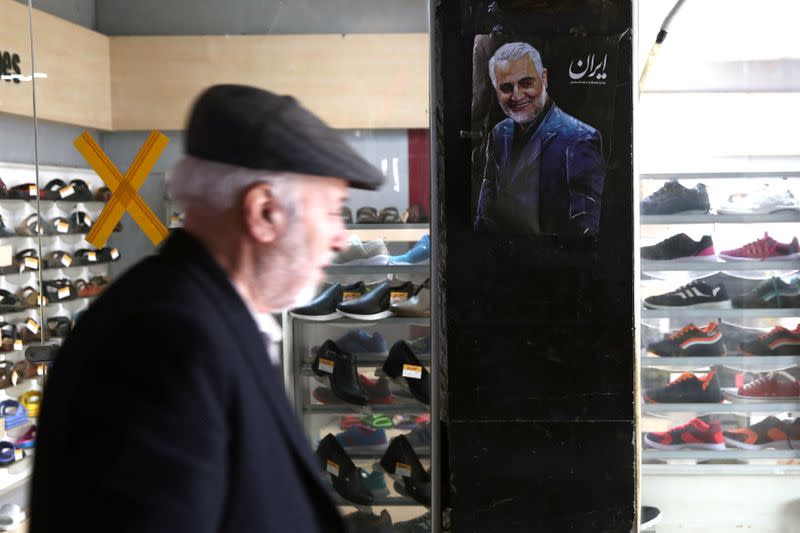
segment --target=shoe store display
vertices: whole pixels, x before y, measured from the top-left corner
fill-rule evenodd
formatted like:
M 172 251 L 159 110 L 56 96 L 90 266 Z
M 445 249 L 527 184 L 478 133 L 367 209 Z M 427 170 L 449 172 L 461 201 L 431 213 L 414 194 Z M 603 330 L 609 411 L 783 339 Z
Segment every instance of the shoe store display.
M 641 248 L 641 257 L 643 261 L 673 261 L 677 260 L 686 261 L 717 261 L 712 238 L 709 234 L 704 236 L 697 242 L 684 233 L 681 233 L 670 237 L 654 245 Z
M 640 213 L 644 215 L 697 214 L 703 214 L 709 212 L 710 206 L 707 190 L 705 184 L 699 184 L 690 189 L 683 186 L 676 180 L 666 181 L 662 187 L 641 202 Z
M 662 519 L 662 513 L 658 508 L 650 506 L 642 506 L 640 516 L 640 531 L 643 531 L 653 527 Z
M 414 449 L 430 449 L 432 441 L 431 427 L 431 423 L 427 422 L 415 428 L 406 435 L 408 441 Z
M 718 324 L 723 337 L 726 349 L 728 354 L 741 353 L 740 349 L 741 345 L 749 342 L 769 331 L 759 328 L 748 327 L 731 323 L 721 319 Z
M 430 279 L 426 279 L 424 283 L 419 286 L 411 297 L 405 300 L 390 304 L 389 310 L 396 316 L 407 317 L 430 317 Z
M 293 309 L 289 312 L 293 316 L 307 320 L 318 321 L 325 321 L 334 319 L 342 316 L 337 309 L 337 305 L 345 300 L 358 298 L 366 293 L 366 287 L 363 282 L 358 282 L 350 285 L 343 285 L 339 283 L 335 283 L 326 289 L 315 298 L 312 302 L 307 305 Z
M 429 263 L 430 259 L 430 235 L 425 235 L 407 252 L 403 254 L 389 257 L 389 265 L 400 265 L 423 264 Z
M 361 505 L 371 505 L 375 497 L 367 486 L 366 476 L 362 475 L 362 470 L 357 467 L 333 434 L 328 434 L 320 442 L 315 453 L 321 469 L 329 474 L 335 491 L 343 498 L 349 502 Z
M 389 308 L 391 304 L 409 299 L 415 291 L 412 282 L 394 282 L 384 281 L 375 288 L 362 296 L 352 300 L 344 301 L 336 305 L 336 309 L 342 316 L 359 320 L 376 320 L 393 315 Z
M 665 432 L 650 432 L 645 434 L 644 439 L 645 444 L 653 448 L 665 450 L 698 449 L 711 450 L 725 450 L 725 445 L 719 420 L 713 420 L 709 424 L 698 418 L 694 418 L 686 424 L 673 428 Z
M 427 479 L 418 479 L 401 476 L 396 475 L 393 487 L 398 494 L 405 497 L 413 500 L 427 507 L 431 506 L 431 491 L 430 470 L 427 470 Z
M 372 512 L 358 511 L 344 516 L 344 521 L 347 526 L 349 532 L 354 533 L 391 533 L 394 531 L 391 517 L 387 510 L 383 509 L 378 516 Z
M 392 394 L 387 378 L 372 379 L 360 374 L 358 377 L 362 387 L 368 396 L 368 403 L 371 405 L 389 405 L 395 403 L 395 398 Z M 315 399 L 321 403 L 327 405 L 338 404 L 345 403 L 329 387 L 317 387 L 312 394 Z
M 731 304 L 733 308 L 753 309 L 786 308 L 795 308 L 800 307 L 800 278 L 793 278 L 789 284 L 777 277 L 773 277 L 762 282 L 750 292 L 743 295 L 734 296 L 731 300 Z
M 768 332 L 748 341 L 741 343 L 739 349 L 744 355 L 765 356 L 800 356 L 800 323 L 793 331 L 781 326 L 777 326 Z
M 399 435 L 390 442 L 389 446 L 374 469 L 381 470 L 392 476 L 401 485 L 404 495 L 426 506 L 430 506 L 431 482 L 430 473 L 424 469 L 416 453 L 404 435 Z
M 417 400 L 425 405 L 430 405 L 430 374 L 405 342 L 401 340 L 393 345 L 386 360 L 381 368 L 376 370 L 376 375 L 388 377 L 396 386 L 406 390 Z
M 356 224 L 376 224 L 379 222 L 379 218 L 378 211 L 373 207 L 369 206 L 365 206 L 358 209 L 356 213 Z
M 800 211 L 800 204 L 789 189 L 765 185 L 752 193 L 740 193 L 731 195 L 726 203 L 717 208 L 717 212 L 721 214 L 737 215 L 766 214 L 789 210 L 794 211 Z
M 368 405 L 370 398 L 363 386 L 358 373 L 356 356 L 342 350 L 332 341 L 328 340 L 319 349 L 311 365 L 311 375 L 324 384 L 326 379 L 330 389 L 337 398 L 346 403 L 363 407 Z
M 660 341 L 648 345 L 646 350 L 661 357 L 724 356 L 726 351 L 721 331 L 717 322 L 711 322 L 704 327 L 699 328 L 693 324 L 689 324 L 680 330 Z
M 381 239 L 370 241 L 364 243 L 355 235 L 351 235 L 348 248 L 339 253 L 332 261 L 332 265 L 385 265 L 389 262 L 390 255 L 385 241 Z
M 779 419 L 774 416 L 769 416 L 764 419 L 745 428 L 740 428 L 723 431 L 725 443 L 732 447 L 747 450 L 761 450 L 770 448 L 775 449 L 800 450 L 800 417 L 792 421 Z
M 701 378 L 689 372 L 685 372 L 675 380 L 663 387 L 645 391 L 644 396 L 646 403 L 721 403 L 724 399 L 716 373 L 712 371 Z
M 790 374 L 784 371 L 774 372 L 749 382 L 738 388 L 735 392 L 731 391 L 725 391 L 725 397 L 732 402 L 779 402 L 783 401 L 790 402 L 800 400 L 800 382 Z
M 724 285 L 713 286 L 701 280 L 695 280 L 668 293 L 649 297 L 644 300 L 644 307 L 650 309 L 695 308 L 726 309 L 731 307 L 731 299 L 728 295 Z
M 343 432 L 336 434 L 335 437 L 345 449 L 369 452 L 383 453 L 388 446 L 388 442 L 385 429 L 372 428 L 362 424 L 355 424 Z
M 719 257 L 727 261 L 752 261 L 775 260 L 790 261 L 800 259 L 800 244 L 795 236 L 790 243 L 781 243 L 772 238 L 765 232 L 763 238 L 754 241 L 735 249 L 726 250 L 719 253 Z
M 429 533 L 432 531 L 431 516 L 431 512 L 429 511 L 418 517 L 405 521 L 395 523 L 393 533 Z

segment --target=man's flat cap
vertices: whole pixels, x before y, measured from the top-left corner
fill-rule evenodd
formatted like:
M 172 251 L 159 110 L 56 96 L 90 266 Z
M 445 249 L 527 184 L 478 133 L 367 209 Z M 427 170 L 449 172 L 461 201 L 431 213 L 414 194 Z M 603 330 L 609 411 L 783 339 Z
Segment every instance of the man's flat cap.
M 351 187 L 374 190 L 383 185 L 384 177 L 378 169 L 368 163 L 346 144 L 340 135 L 290 96 L 282 96 L 254 87 L 239 85 L 215 85 L 204 91 L 196 101 L 190 114 L 186 138 L 186 150 L 189 155 L 204 159 L 250 168 L 341 178 L 347 180 Z

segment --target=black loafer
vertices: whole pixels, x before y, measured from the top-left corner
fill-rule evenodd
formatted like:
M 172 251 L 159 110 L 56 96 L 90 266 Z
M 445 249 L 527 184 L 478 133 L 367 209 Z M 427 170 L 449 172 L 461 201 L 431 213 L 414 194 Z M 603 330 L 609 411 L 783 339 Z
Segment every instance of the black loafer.
M 318 321 L 332 320 L 341 316 L 337 309 L 337 305 L 343 301 L 352 298 L 357 298 L 366 293 L 366 288 L 363 282 L 358 282 L 347 286 L 336 283 L 327 288 L 308 305 L 299 307 L 289 311 L 293 316 L 307 320 Z
M 357 468 L 335 436 L 329 433 L 321 440 L 315 453 L 318 459 L 321 470 L 329 473 L 335 491 L 347 501 L 362 505 L 370 505 L 374 499 L 374 496 L 367 486 L 359 468 Z
M 359 298 L 338 304 L 336 308 L 342 316 L 362 320 L 375 320 L 392 316 L 392 312 L 388 309 L 391 303 L 407 300 L 415 292 L 412 282 L 406 282 L 399 285 L 393 286 L 386 280 L 369 292 Z

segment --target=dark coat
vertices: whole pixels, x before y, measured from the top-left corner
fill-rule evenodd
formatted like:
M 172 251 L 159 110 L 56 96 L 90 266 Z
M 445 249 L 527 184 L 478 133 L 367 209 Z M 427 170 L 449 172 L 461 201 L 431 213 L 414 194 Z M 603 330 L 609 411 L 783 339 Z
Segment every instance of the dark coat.
M 520 234 L 595 235 L 599 232 L 601 198 L 605 174 L 601 137 L 598 131 L 552 105 L 516 160 L 511 159 L 516 124 L 509 118 L 497 124 L 491 133 L 487 148 L 487 162 L 478 203 L 475 229 L 479 231 L 495 231 Z
M 134 266 L 89 308 L 63 346 L 49 378 L 42 407 L 33 478 L 31 533 L 62 533 L 79 529 L 134 533 L 275 532 L 344 532 L 343 521 L 323 485 L 308 443 L 288 401 L 279 373 L 272 367 L 254 318 L 222 269 L 193 237 L 179 229 L 167 239 L 160 252 Z

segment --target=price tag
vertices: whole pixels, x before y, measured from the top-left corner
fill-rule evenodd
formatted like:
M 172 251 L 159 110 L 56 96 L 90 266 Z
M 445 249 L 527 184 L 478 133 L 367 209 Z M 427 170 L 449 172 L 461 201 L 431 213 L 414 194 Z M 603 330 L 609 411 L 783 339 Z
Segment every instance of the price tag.
M 392 304 L 407 300 L 408 298 L 408 293 L 401 291 L 391 291 L 390 294 L 390 303 Z
M 403 369 L 402 376 L 406 378 L 421 379 L 422 373 L 422 367 L 420 366 L 404 364 Z
M 97 257 L 96 252 L 88 252 L 86 255 L 87 260 L 90 262 L 95 262 L 97 261 Z
M 63 287 L 58 289 L 58 296 L 59 300 L 67 298 L 70 296 L 70 292 L 69 287 Z
M 72 195 L 75 191 L 73 186 L 72 185 L 68 185 L 59 189 L 59 194 L 62 199 Z
M 24 457 L 24 453 L 22 449 L 15 449 L 14 451 L 15 461 L 19 461 L 23 459 Z
M 40 296 L 37 296 L 37 305 L 47 305 L 47 298 L 42 295 L 38 295 Z
M 38 334 L 40 328 L 38 323 L 34 320 L 29 318 L 26 322 L 25 324 L 26 328 L 30 330 L 33 334 Z
M 29 196 L 34 197 L 35 197 L 38 195 L 38 191 L 36 185 L 29 185 L 28 189 L 29 195 Z
M 120 254 L 117 248 L 111 248 L 110 253 L 112 260 L 117 260 L 120 256 Z
M 66 254 L 62 256 L 60 261 L 63 266 L 66 267 L 70 267 L 72 263 L 72 258 L 67 254 Z
M 59 221 L 56 225 L 56 229 L 58 233 L 60 233 L 64 234 L 69 232 L 69 224 L 63 221 Z
M 405 477 L 411 477 L 411 466 L 397 461 L 396 466 L 396 474 Z
M 13 348 L 15 351 L 19 351 L 23 349 L 23 345 L 22 340 L 18 339 L 16 339 L 13 344 Z
M 323 358 L 319 358 L 319 370 L 328 373 L 333 373 L 334 369 L 335 361 Z
M 345 302 L 347 301 L 356 299 L 360 297 L 362 295 L 358 292 L 354 291 L 344 291 L 343 294 L 343 301 Z
M 38 258 L 32 257 L 25 257 L 23 262 L 25 267 L 30 269 L 34 269 L 35 270 L 39 268 L 39 262 Z
M 326 469 L 327 472 L 334 476 L 339 477 L 339 465 L 331 460 L 327 460 Z
M 92 219 L 87 215 L 85 213 L 83 216 L 83 220 L 86 225 L 91 226 L 93 223 Z

